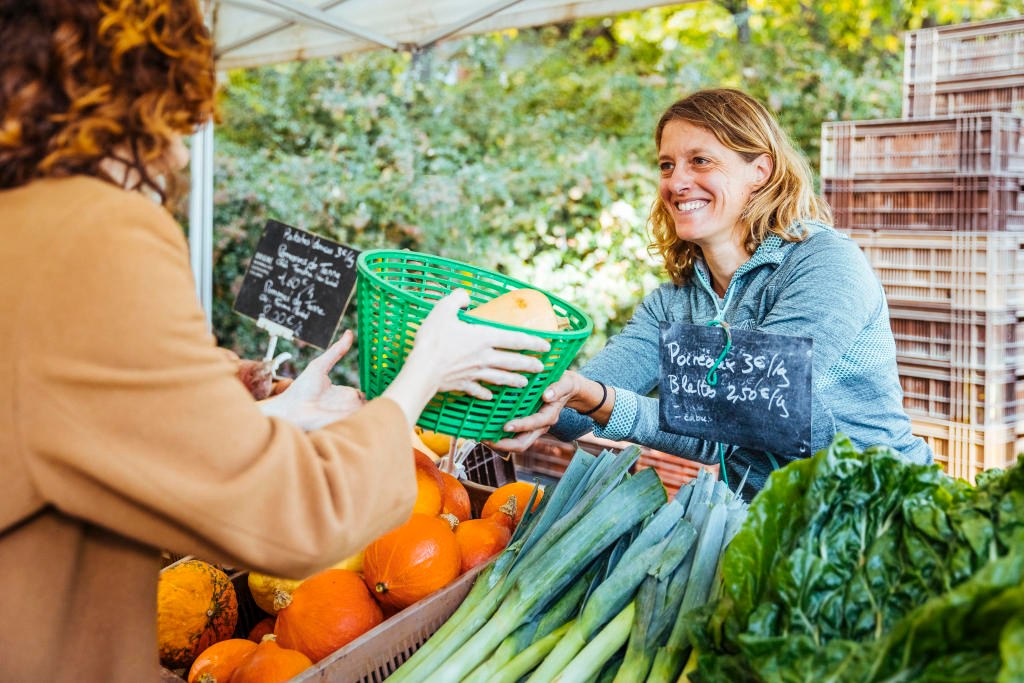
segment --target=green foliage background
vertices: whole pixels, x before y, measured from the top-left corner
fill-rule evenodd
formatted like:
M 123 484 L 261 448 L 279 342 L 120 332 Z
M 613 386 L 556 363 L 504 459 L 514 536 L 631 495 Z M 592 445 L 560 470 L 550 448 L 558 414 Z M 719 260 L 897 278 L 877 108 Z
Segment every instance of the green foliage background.
M 266 218 L 273 218 L 361 248 L 396 247 L 435 253 L 506 272 L 576 302 L 595 319 L 595 333 L 578 360 L 590 356 L 625 323 L 639 299 L 661 281 L 659 265 L 647 252 L 646 219 L 657 181 L 652 130 L 662 111 L 677 98 L 702 87 L 738 86 L 768 104 L 817 169 L 822 120 L 899 117 L 905 29 L 1019 14 L 1019 0 L 888 0 L 831 0 L 822 2 L 718 0 L 655 9 L 616 17 L 457 40 L 417 56 L 380 50 L 344 57 L 227 73 L 216 136 L 214 330 L 219 342 L 246 357 L 262 357 L 267 335 L 230 309 Z M 340 379 L 356 383 L 356 353 L 341 362 Z M 300 367 L 316 350 L 278 346 L 294 352 Z M 356 326 L 349 313 L 342 326 Z

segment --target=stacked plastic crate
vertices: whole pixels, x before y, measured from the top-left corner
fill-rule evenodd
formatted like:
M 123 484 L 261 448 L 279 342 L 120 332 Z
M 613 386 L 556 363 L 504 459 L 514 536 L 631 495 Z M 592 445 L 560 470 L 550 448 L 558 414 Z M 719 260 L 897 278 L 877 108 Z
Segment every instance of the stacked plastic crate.
M 951 475 L 972 479 L 980 470 L 1009 465 L 1024 448 L 1024 74 L 1024 18 L 919 30 L 906 34 L 903 119 L 826 123 L 822 133 L 822 172 L 824 195 L 834 209 L 836 225 L 860 244 L 886 289 L 905 405 L 913 420 L 915 432 L 928 440 L 937 459 Z

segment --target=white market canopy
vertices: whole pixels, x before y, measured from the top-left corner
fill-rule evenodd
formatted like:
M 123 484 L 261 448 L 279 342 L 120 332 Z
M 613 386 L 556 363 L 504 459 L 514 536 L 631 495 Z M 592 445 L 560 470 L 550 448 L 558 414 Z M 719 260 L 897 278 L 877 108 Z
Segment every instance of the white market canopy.
M 566 22 L 581 18 L 607 16 L 669 4 L 682 4 L 693 0 L 588 0 L 576 1 L 555 0 L 201 0 L 214 36 L 217 69 L 222 70 L 341 55 L 347 53 L 384 48 L 414 53 L 426 50 L 442 40 L 461 36 Z M 189 231 L 192 268 L 201 302 L 208 315 L 212 308 L 213 178 L 213 134 L 210 125 L 193 137 Z
M 428 48 L 444 39 L 516 28 L 560 23 L 586 17 L 608 16 L 670 3 L 660 0 L 596 0 L 569 2 L 561 0 L 327 0 L 208 0 L 219 69 L 257 66 L 288 61 L 332 56 L 370 49 L 385 48 L 412 52 Z

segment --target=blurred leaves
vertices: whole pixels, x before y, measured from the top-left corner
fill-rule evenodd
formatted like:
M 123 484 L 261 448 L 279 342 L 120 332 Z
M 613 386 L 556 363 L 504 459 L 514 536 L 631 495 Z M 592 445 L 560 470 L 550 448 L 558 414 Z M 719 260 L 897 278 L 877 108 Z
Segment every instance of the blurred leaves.
M 715 0 L 448 42 L 417 56 L 381 51 L 228 73 L 223 87 L 216 150 L 214 330 L 220 342 L 247 357 L 262 357 L 267 335 L 230 310 L 265 220 L 271 218 L 365 249 L 387 246 L 431 252 L 505 272 L 577 303 L 595 319 L 595 333 L 580 358 L 590 356 L 625 323 L 639 299 L 663 278 L 647 250 L 646 218 L 657 189 L 652 130 L 665 106 L 687 93 L 702 87 L 738 86 L 768 104 L 817 169 L 822 120 L 897 117 L 900 109 L 903 29 L 1013 14 L 1013 3 L 1000 0 L 940 1 L 832 0 L 810 3 L 793 0 Z M 355 352 L 342 362 L 344 379 L 355 383 Z

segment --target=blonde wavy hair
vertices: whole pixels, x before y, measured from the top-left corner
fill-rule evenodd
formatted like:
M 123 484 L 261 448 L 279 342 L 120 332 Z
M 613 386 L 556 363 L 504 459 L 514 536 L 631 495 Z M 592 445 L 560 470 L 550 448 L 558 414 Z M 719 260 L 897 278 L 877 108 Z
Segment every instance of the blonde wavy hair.
M 801 220 L 817 220 L 831 225 L 832 217 L 828 205 L 814 193 L 810 168 L 807 162 L 763 105 L 743 92 L 733 89 L 710 89 L 696 92 L 672 104 L 664 113 L 658 123 L 655 134 L 656 147 L 660 149 L 664 128 L 671 121 L 681 120 L 709 131 L 721 143 L 749 163 L 766 153 L 772 161 L 773 169 L 766 183 L 752 194 L 741 216 L 744 246 L 751 255 L 767 236 L 774 234 L 787 241 L 800 241 L 807 235 L 796 227 Z M 659 196 L 652 206 L 649 222 L 652 239 L 650 250 L 659 254 L 672 281 L 678 285 L 686 283 L 692 275 L 695 260 L 702 255 L 698 245 L 678 238 L 672 218 Z
M 38 178 L 90 175 L 119 185 L 107 170 L 106 160 L 116 158 L 133 171 L 137 181 L 133 189 L 147 188 L 160 195 L 166 205 L 173 193 L 173 174 L 166 162 L 175 134 L 188 134 L 214 115 L 215 78 L 212 41 L 195 0 L 0 0 L 0 44 L 6 46 L 0 52 L 0 188 L 15 188 Z

